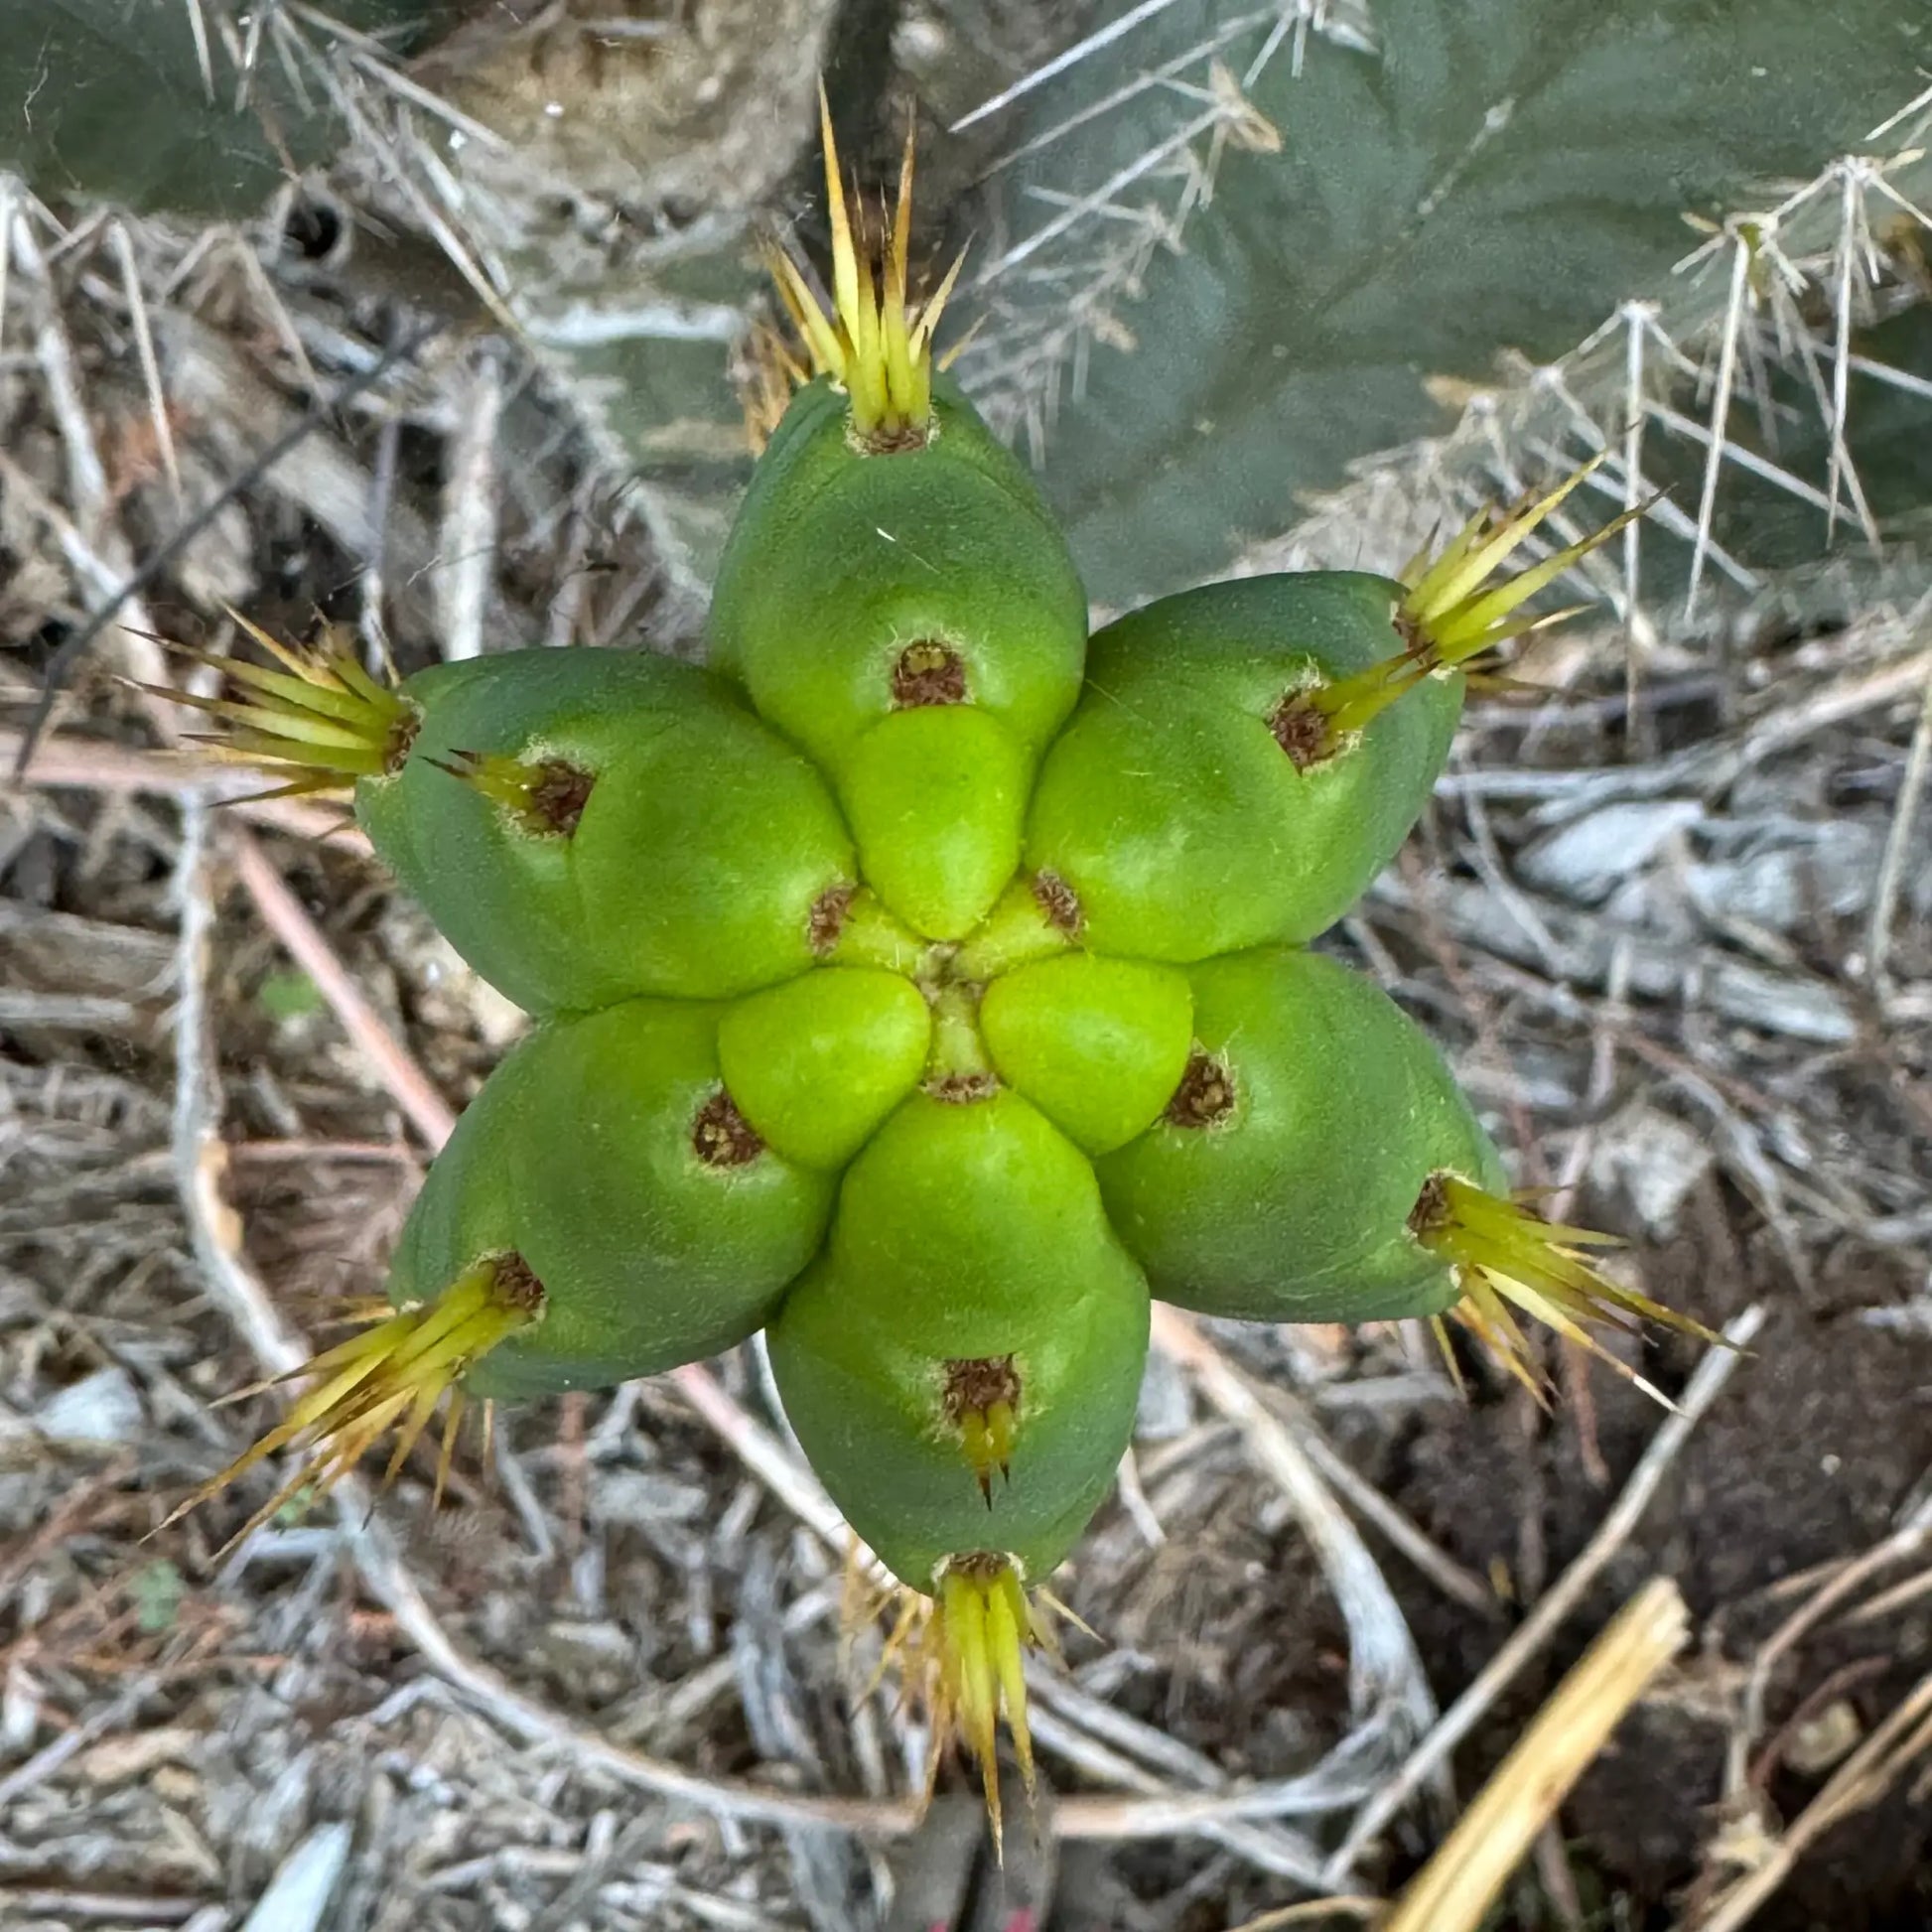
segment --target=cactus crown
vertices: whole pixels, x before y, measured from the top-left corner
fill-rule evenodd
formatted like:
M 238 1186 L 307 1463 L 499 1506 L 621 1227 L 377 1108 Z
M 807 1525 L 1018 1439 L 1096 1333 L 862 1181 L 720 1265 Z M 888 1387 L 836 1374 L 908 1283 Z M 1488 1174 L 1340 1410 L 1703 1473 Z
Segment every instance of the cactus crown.
M 833 302 L 829 316 L 800 265 L 775 243 L 766 250 L 768 270 L 815 374 L 829 376 L 848 393 L 854 437 L 875 454 L 924 446 L 930 432 L 932 338 L 964 257 L 956 258 L 935 292 L 921 304 L 912 304 L 907 293 L 914 142 L 908 132 L 891 224 L 868 220 L 863 203 L 856 221 L 843 188 L 828 105 L 821 85 L 820 112 L 833 255 Z
M 189 655 L 234 679 L 235 697 L 179 696 L 231 727 L 230 752 L 308 792 L 353 781 L 357 816 L 459 950 L 543 1022 L 441 1159 L 390 1286 L 400 1310 L 359 1309 L 362 1331 L 305 1364 L 288 1417 L 185 1502 L 177 1517 L 286 1447 L 303 1459 L 240 1536 L 306 1489 L 327 1492 L 392 1432 L 387 1484 L 442 1411 L 440 1496 L 468 1393 L 595 1387 L 691 1363 L 767 1331 L 775 1386 L 808 1459 L 907 1594 L 886 1649 L 931 1724 L 932 1771 L 955 1740 L 979 1760 L 997 1843 L 1001 1720 L 1033 1793 L 1025 1652 L 1054 1647 L 1045 1589 L 1132 1440 L 1151 1300 L 1256 1319 L 1377 1319 L 1447 1308 L 1540 1397 L 1522 1314 L 1603 1355 L 1587 1324 L 1689 1323 L 1598 1272 L 1585 1234 L 1458 1177 L 1500 1162 L 1428 1041 L 1385 996 L 1303 949 L 1357 899 L 1420 814 L 1447 751 L 1469 660 L 1536 625 L 1523 605 L 1622 523 L 1501 575 L 1587 475 L 1462 530 L 1402 580 L 1290 572 L 1264 581 L 1229 653 L 1213 590 L 1173 601 L 1158 664 L 1129 617 L 1105 645 L 1147 699 L 1128 704 L 1087 671 L 1088 606 L 1069 553 L 962 396 L 947 395 L 945 440 L 924 462 L 873 463 L 933 439 L 932 336 L 959 265 L 921 305 L 907 300 L 911 144 L 889 216 L 846 197 L 821 93 L 834 273 L 829 306 L 788 255 L 770 265 L 803 347 L 774 349 L 763 406 L 819 373 L 732 536 L 710 621 L 719 675 L 618 652 L 494 651 L 395 688 L 335 634 L 304 650 L 247 625 L 267 664 Z M 1334 759 L 1330 779 L 1306 785 L 1257 735 L 1258 711 L 1298 768 Z M 1408 692 L 1417 731 L 1365 729 Z M 1320 1086 L 1361 1090 L 1335 1111 L 1311 1100 Z M 412 761 L 460 780 L 390 781 Z M 1339 642 L 1309 647 L 1317 616 Z

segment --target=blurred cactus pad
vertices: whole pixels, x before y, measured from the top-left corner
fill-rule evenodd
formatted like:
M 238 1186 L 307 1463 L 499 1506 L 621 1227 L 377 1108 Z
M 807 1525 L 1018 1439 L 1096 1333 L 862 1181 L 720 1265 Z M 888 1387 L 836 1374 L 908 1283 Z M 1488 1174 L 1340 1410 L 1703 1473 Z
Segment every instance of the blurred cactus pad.
M 1591 472 L 1506 512 L 1481 513 L 1397 579 L 1356 572 L 1276 573 L 1180 593 L 1096 631 L 1064 538 L 1025 470 L 932 360 L 950 278 L 909 295 L 910 144 L 889 215 L 851 212 L 826 124 L 832 299 L 785 253 L 769 263 L 795 336 L 766 346 L 792 386 L 724 552 L 702 669 L 639 650 L 498 651 L 387 680 L 338 638 L 298 649 L 255 631 L 264 661 L 190 655 L 228 676 L 231 697 L 164 693 L 227 726 L 226 748 L 299 794 L 348 785 L 372 845 L 468 961 L 539 1022 L 488 1079 L 430 1172 L 362 1331 L 318 1357 L 286 1419 L 188 1506 L 304 1437 L 315 1453 L 253 1520 L 312 1478 L 332 1483 L 393 1429 L 390 1475 L 443 1411 L 440 1488 L 464 1401 L 597 1388 L 686 1365 L 765 1331 L 777 1390 L 806 1458 L 910 1604 L 900 1632 L 939 1739 L 959 1734 L 981 1762 L 997 1829 L 996 1725 L 1003 1712 L 1031 1778 L 1023 1651 L 1052 1642 L 1047 1581 L 1080 1540 L 1133 1438 L 1152 1303 L 1274 1322 L 1452 1317 L 1541 1394 L 1524 1315 L 1598 1350 L 1590 1327 L 1678 1319 L 1592 1265 L 1588 1231 L 1547 1224 L 1509 1195 L 1502 1159 L 1425 1033 L 1372 981 L 1304 949 L 1358 901 L 1419 817 L 1448 757 L 1470 667 L 1539 622 L 1530 601 L 1626 519 L 1516 568 Z
M 1901 114 L 1926 87 L 1927 17 L 1884 0 L 1729 0 L 1658 7 L 1645 0 L 1384 0 L 1286 9 L 1178 0 L 1098 25 L 1075 59 L 1043 67 L 982 109 L 965 132 L 990 144 L 961 313 L 985 316 L 957 370 L 995 426 L 1031 445 L 1096 600 L 1115 607 L 1203 580 L 1267 546 L 1363 477 L 1420 492 L 1472 399 L 1482 414 L 1451 458 L 1453 485 L 1493 488 L 1549 443 L 1622 442 L 1630 422 L 1646 423 L 1646 477 L 1696 519 L 1714 401 L 1740 391 L 1717 432 L 1737 444 L 1707 537 L 1746 570 L 1816 557 L 1831 520 L 1804 491 L 1837 496 L 1839 522 L 1909 531 L 1932 499 L 1924 450 L 1932 440 L 1932 341 L 1922 323 L 1890 320 L 1925 294 L 1923 115 Z M 1358 486 L 1317 538 L 1327 562 L 1374 554 Z M 1835 466 L 1836 361 L 1850 351 L 1867 365 L 1853 370 Z M 1842 473 L 1850 460 L 1863 485 L 1863 520 Z M 1662 567 L 1678 589 L 1691 566 L 1680 554 Z M 1705 242 L 1686 218 L 1733 226 Z M 1752 470 L 1753 458 L 1790 473 L 1786 483 Z
M 19 173 L 38 196 L 101 198 L 132 208 L 206 217 L 253 213 L 290 171 L 332 158 L 348 137 L 317 70 L 306 67 L 322 48 L 405 58 L 473 9 L 466 0 L 334 0 L 310 34 L 306 8 L 234 7 L 225 0 L 11 0 L 0 36 L 0 167 Z

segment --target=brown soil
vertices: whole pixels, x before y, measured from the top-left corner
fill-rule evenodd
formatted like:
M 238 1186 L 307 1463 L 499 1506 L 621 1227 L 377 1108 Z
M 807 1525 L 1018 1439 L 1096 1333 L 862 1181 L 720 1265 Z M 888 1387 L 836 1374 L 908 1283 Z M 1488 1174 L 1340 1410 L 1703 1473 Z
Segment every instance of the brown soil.
M 1774 1311 L 1749 1359 L 1694 1435 L 1635 1536 L 1610 1566 L 1577 1631 L 1503 1701 L 1457 1766 L 1468 1790 L 1501 1755 L 1584 1640 L 1650 1574 L 1675 1576 L 1705 1636 L 1675 1687 L 1645 1703 L 1583 1781 L 1566 1813 L 1572 1861 L 1647 1916 L 1613 1922 L 1658 1929 L 1673 1924 L 1717 1825 L 1725 1739 L 1724 1694 L 1791 1606 L 1769 1596 L 1783 1578 L 1865 1550 L 1889 1533 L 1932 1462 L 1932 1341 L 1887 1332 L 1859 1318 L 1900 1292 L 1882 1269 L 1800 1296 L 1771 1243 L 1739 1234 L 1752 1218 L 1725 1188 L 1711 1183 L 1693 1196 L 1680 1237 L 1646 1256 L 1646 1279 L 1659 1298 L 1716 1325 L 1758 1298 Z M 1658 1424 L 1653 1404 L 1600 1370 L 1590 1378 L 1606 1483 L 1587 1471 L 1575 1406 L 1546 1422 L 1519 1392 L 1496 1392 L 1465 1409 L 1443 1409 L 1394 1453 L 1386 1486 L 1442 1547 L 1479 1574 L 1498 1564 L 1533 1592 L 1562 1571 L 1588 1539 Z M 1891 1932 L 1932 1924 L 1932 1813 L 1903 1790 L 1825 1840 L 1752 1923 L 1761 1932 Z M 1776 1676 L 1768 1715 L 1773 1734 L 1818 1685 L 1846 1670 L 1861 1731 L 1881 1718 L 1932 1662 L 1932 1598 L 1927 1608 L 1851 1632 L 1826 1631 L 1800 1644 Z M 1495 1652 L 1499 1630 L 1394 1570 L 1390 1574 L 1445 1702 Z M 1827 1777 L 1777 1769 L 1765 1782 L 1778 1816 L 1791 1819 Z M 1654 1352 L 1650 1370 L 1668 1393 L 1681 1387 L 1698 1347 L 1672 1336 Z

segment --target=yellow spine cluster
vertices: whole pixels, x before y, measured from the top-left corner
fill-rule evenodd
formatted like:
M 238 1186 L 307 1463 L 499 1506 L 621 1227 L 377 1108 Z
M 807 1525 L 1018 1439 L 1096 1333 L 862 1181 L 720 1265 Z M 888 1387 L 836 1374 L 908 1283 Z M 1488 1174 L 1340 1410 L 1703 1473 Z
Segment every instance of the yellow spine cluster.
M 922 444 L 931 423 L 932 339 L 964 258 L 956 259 L 932 296 L 917 306 L 907 297 L 914 146 L 907 135 L 891 228 L 883 237 L 866 231 L 854 220 L 841 180 L 829 110 L 821 88 L 820 107 L 833 261 L 833 300 L 829 315 L 797 261 L 775 245 L 766 252 L 770 274 L 815 374 L 829 376 L 847 391 L 854 435 L 862 442 L 885 448 Z
M 1511 1309 L 1518 1309 L 1593 1354 L 1668 1408 L 1668 1398 L 1602 1346 L 1586 1324 L 1595 1321 L 1634 1335 L 1644 1320 L 1660 1322 L 1716 1343 L 1722 1339 L 1701 1324 L 1609 1279 L 1582 1250 L 1617 1246 L 1615 1238 L 1582 1228 L 1546 1222 L 1522 1204 L 1446 1173 L 1431 1180 L 1411 1222 L 1419 1242 L 1453 1265 L 1462 1299 L 1449 1313 L 1490 1349 L 1492 1355 L 1542 1400 L 1544 1392 L 1532 1364 L 1535 1358 Z
M 482 1262 L 430 1303 L 394 1312 L 371 1311 L 364 1331 L 315 1356 L 283 1381 L 308 1380 L 315 1385 L 292 1404 L 283 1420 L 224 1469 L 195 1490 L 159 1527 L 169 1526 L 279 1449 L 306 1439 L 310 1449 L 297 1470 L 228 1542 L 237 1545 L 306 1487 L 327 1494 L 392 1427 L 399 1432 L 381 1481 L 391 1483 L 448 1394 L 432 1506 L 441 1498 L 465 1407 L 460 1378 L 491 1349 L 542 1315 L 541 1290 L 519 1260 L 510 1257 Z M 237 1392 L 238 1399 L 271 1383 Z

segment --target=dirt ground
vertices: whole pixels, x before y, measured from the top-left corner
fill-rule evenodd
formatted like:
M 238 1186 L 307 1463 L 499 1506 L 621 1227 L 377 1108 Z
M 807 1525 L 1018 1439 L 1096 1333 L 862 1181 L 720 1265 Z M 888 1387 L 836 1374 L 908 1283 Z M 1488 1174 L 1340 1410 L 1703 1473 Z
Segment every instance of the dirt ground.
M 1656 1292 L 1714 1324 L 1759 1297 L 1775 1310 L 1748 1364 L 1685 1449 L 1663 1495 L 1591 1598 L 1597 1620 L 1650 1573 L 1676 1577 L 1701 1624 L 1700 1649 L 1679 1683 L 1648 1700 L 1580 1786 L 1565 1814 L 1575 1854 L 1623 1899 L 1652 1908 L 1632 1924 L 1672 1923 L 1663 1907 L 1694 1879 L 1722 1813 L 1726 1698 L 1740 1659 L 1774 1630 L 1790 1600 L 1777 1586 L 1882 1541 L 1932 1465 L 1928 1341 L 1862 1323 L 1862 1311 L 1895 1305 L 1900 1271 L 1865 1263 L 1815 1295 L 1797 1293 L 1734 1196 L 1715 1182 L 1693 1195 L 1682 1235 L 1646 1255 L 1646 1277 Z M 1518 1573 L 1560 1573 L 1600 1520 L 1606 1486 L 1585 1466 L 1573 1419 L 1542 1429 L 1514 1400 L 1444 1415 L 1395 1450 L 1390 1492 L 1450 1552 L 1479 1571 L 1498 1558 Z M 1756 1923 L 1788 1932 L 1828 1927 L 1903 1928 L 1925 1924 L 1932 1909 L 1924 1795 L 1902 1790 L 1820 1845 Z M 1888 1623 L 1824 1634 L 1803 1646 L 1775 1680 L 1773 1739 L 1754 1761 L 1752 1783 L 1788 1818 L 1823 1782 L 1819 1766 L 1790 1760 L 1784 1727 L 1842 1700 L 1863 1730 L 1884 1716 L 1923 1673 L 1932 1620 L 1909 1605 Z M 1447 1692 L 1478 1669 L 1495 1644 L 1495 1629 L 1408 1590 L 1404 1604 Z M 1655 1424 L 1641 1397 L 1619 1383 L 1596 1389 L 1598 1440 L 1612 1488 L 1634 1462 Z M 1487 1749 L 1499 1750 L 1579 1645 L 1575 1636 L 1497 1708 Z M 1690 1350 L 1670 1345 L 1667 1390 L 1679 1388 Z
M 224 643 L 223 602 L 288 635 L 324 616 L 384 634 L 405 669 L 445 651 L 455 611 L 484 611 L 490 635 L 690 646 L 692 612 L 660 521 L 628 499 L 550 382 L 498 347 L 444 335 L 317 427 L 290 468 L 228 487 L 279 429 L 398 339 L 421 310 L 385 285 L 345 286 L 251 237 L 247 259 L 148 225 L 131 242 L 163 349 L 176 496 L 110 231 L 83 210 L 15 251 L 0 333 L 0 756 L 11 761 L 62 644 L 199 508 L 201 529 L 143 577 L 63 701 L 27 779 L 0 787 L 0 1926 L 456 1932 L 869 1926 L 928 1888 L 947 1932 L 1230 1932 L 1332 1893 L 1317 1932 L 1353 1925 L 1424 1863 L 1454 1814 L 1437 1785 L 1371 1834 L 1350 1871 L 1324 1867 L 1354 1819 L 1583 1557 L 1595 1575 L 1449 1755 L 1465 1803 L 1619 1603 L 1660 1573 L 1682 1587 L 1696 1634 L 1583 1779 L 1488 1922 L 1495 1932 L 1701 1932 L 1742 1875 L 1790 1863 L 1749 1922 L 1761 1932 L 1859 1932 L 1932 1925 L 1932 879 L 1923 802 L 1932 670 L 1922 576 L 1905 554 L 1850 608 L 1776 588 L 1655 647 L 1630 712 L 1620 630 L 1587 617 L 1527 661 L 1528 694 L 1479 698 L 1428 822 L 1360 910 L 1324 943 L 1376 975 L 1441 1038 L 1526 1185 L 1619 1236 L 1644 1291 L 1715 1328 L 1762 1311 L 1750 1348 L 1688 1428 L 1610 1371 L 1551 1346 L 1552 1410 L 1467 1352 L 1460 1398 L 1421 1334 L 1212 1327 L 1203 1362 L 1155 1361 L 1131 1469 L 1057 1588 L 1092 1629 L 1039 1681 L 1037 1734 L 1056 1827 L 990 1877 L 972 1799 L 911 1836 L 921 1742 L 839 1637 L 844 1539 L 788 1442 L 756 1349 L 682 1376 L 503 1414 L 485 1465 L 474 1439 L 436 1515 L 422 1455 L 382 1502 L 293 1503 L 233 1553 L 221 1547 L 273 1491 L 267 1469 L 175 1521 L 169 1512 L 278 1415 L 275 1376 L 341 1298 L 371 1294 L 436 1142 L 520 1027 L 331 817 L 306 804 L 208 808 L 210 777 L 117 674 L 157 675 L 147 632 Z M 478 484 L 462 430 L 482 384 L 504 411 L 483 571 L 445 577 Z M 1643 1363 L 1665 1397 L 1689 1399 L 1707 1345 L 1666 1334 Z M 1657 1454 L 1655 1495 L 1618 1531 L 1617 1499 Z

